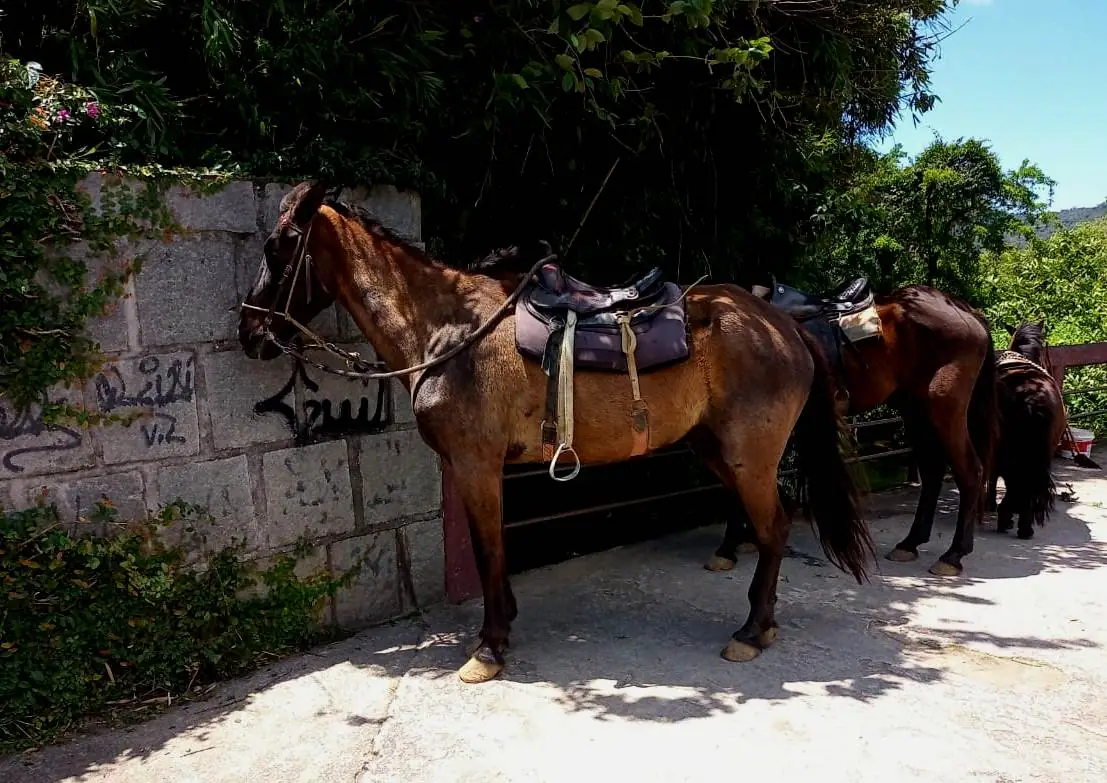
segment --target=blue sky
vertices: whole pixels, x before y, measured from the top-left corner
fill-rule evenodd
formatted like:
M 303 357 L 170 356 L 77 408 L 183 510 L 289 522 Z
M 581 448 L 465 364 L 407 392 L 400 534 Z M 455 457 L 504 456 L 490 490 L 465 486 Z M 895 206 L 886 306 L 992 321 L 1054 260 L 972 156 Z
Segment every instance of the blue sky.
M 940 58 L 933 65 L 931 85 L 941 100 L 915 128 L 909 116 L 901 118 L 893 135 L 878 146 L 886 150 L 898 141 L 912 157 L 932 140 L 935 131 L 948 140 L 969 136 L 986 140 L 1007 169 L 1017 167 L 1025 157 L 1040 166 L 1057 184 L 1052 205 L 1054 209 L 1096 205 L 1107 199 L 1107 0 L 963 0 L 950 15 L 951 26 L 965 25 L 941 44 Z

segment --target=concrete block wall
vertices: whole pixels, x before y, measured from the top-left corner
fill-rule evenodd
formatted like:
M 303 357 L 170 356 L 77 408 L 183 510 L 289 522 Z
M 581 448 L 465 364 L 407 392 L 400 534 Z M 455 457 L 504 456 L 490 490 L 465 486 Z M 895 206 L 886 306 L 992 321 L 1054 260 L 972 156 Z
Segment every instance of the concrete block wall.
M 0 506 L 26 508 L 43 492 L 59 507 L 65 522 L 78 532 L 109 534 L 86 519 L 100 497 L 107 496 L 125 518 L 141 517 L 178 498 L 207 507 L 216 522 L 200 530 L 168 529 L 167 539 L 185 545 L 196 560 L 231 543 L 244 542 L 247 556 L 261 561 L 291 550 L 306 536 L 312 548 L 303 569 L 328 568 L 338 572 L 360 563 L 357 579 L 326 609 L 329 621 L 356 628 L 434 602 L 445 594 L 440 465 L 416 433 L 406 392 L 396 381 L 364 383 L 329 375 L 285 357 L 267 363 L 246 358 L 236 339 L 237 309 L 257 275 L 263 241 L 275 223 L 280 201 L 291 185 L 237 181 L 209 196 L 174 187 L 166 194 L 168 204 L 185 233 L 169 241 L 125 248 L 121 261 L 142 253 L 143 267 L 117 308 L 88 327 L 110 359 L 83 388 L 52 389 L 51 400 L 79 403 L 102 413 L 143 414 L 128 427 L 113 425 L 88 429 L 44 423 L 39 410 L 15 411 L 0 401 Z M 381 221 L 418 240 L 421 233 L 419 197 L 384 186 L 346 192 L 342 198 L 369 208 Z M 372 351 L 345 313 L 330 310 L 311 324 L 323 335 L 372 358 Z M 96 176 L 82 183 L 96 205 L 103 182 Z

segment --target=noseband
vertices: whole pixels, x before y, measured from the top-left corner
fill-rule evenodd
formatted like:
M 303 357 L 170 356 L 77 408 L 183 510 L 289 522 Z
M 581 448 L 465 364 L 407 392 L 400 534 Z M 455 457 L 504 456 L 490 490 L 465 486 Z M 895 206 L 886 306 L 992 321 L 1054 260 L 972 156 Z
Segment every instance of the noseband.
M 357 380 L 383 380 L 412 374 L 441 364 L 477 342 L 513 307 L 539 269 L 557 257 L 552 254 L 537 261 L 517 287 L 489 319 L 460 342 L 445 352 L 410 368 L 379 373 L 372 368 L 383 368 L 385 364 L 379 361 L 369 362 L 353 352 L 347 351 L 324 339 L 290 314 L 292 296 L 301 273 L 304 272 L 307 301 L 311 302 L 311 267 L 313 260 L 307 249 L 313 224 L 304 231 L 294 224 L 286 214 L 277 224 L 298 238 L 292 258 L 283 270 L 277 292 L 270 307 L 266 308 L 242 302 L 240 308 L 265 314 L 263 339 L 274 344 L 285 354 L 325 372 Z M 270 329 L 274 317 L 282 318 L 311 341 L 296 348 L 289 343 L 282 343 Z M 323 351 L 340 359 L 351 369 L 339 369 L 308 358 L 302 353 L 311 350 Z M 277 309 L 283 297 L 284 303 L 282 311 Z

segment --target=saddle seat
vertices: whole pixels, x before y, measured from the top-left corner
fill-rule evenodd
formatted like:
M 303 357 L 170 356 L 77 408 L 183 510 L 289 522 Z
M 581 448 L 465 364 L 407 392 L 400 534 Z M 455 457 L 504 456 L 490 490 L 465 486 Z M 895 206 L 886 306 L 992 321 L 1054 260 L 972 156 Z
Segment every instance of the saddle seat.
M 773 285 L 769 299 L 770 303 L 798 319 L 803 320 L 820 316 L 834 319 L 860 312 L 873 305 L 874 297 L 867 277 L 862 276 L 851 281 L 833 293 L 822 295 L 815 295 L 773 280 Z
M 533 286 L 528 295 L 528 301 L 537 308 L 546 310 L 567 309 L 575 311 L 578 315 L 587 316 L 611 310 L 623 304 L 643 305 L 649 304 L 659 298 L 663 292 L 665 284 L 661 277 L 661 268 L 654 267 L 644 274 L 634 277 L 621 287 L 604 287 L 596 286 L 571 276 L 555 263 L 549 263 L 539 270 L 537 285 Z

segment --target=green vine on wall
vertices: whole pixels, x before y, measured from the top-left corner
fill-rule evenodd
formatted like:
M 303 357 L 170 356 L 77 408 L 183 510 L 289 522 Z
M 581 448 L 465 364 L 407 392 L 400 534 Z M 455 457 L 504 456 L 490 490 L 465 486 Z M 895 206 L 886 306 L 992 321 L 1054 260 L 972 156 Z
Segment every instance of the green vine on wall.
M 276 658 L 337 636 L 341 632 L 320 623 L 324 602 L 353 577 L 354 568 L 333 577 L 323 569 L 299 579 L 295 568 L 307 544 L 262 568 L 242 562 L 234 545 L 207 560 L 203 569 L 189 567 L 182 548 L 163 546 L 158 532 L 170 524 L 200 538 L 212 520 L 203 509 L 177 501 L 151 519 L 121 522 L 110 502 L 102 499 L 88 521 L 116 533 L 107 537 L 78 535 L 60 520 L 55 506 L 42 504 L 22 512 L 0 513 L 0 705 L 0 755 L 26 749 L 57 739 L 92 717 L 111 722 L 142 718 L 170 703 L 204 696 L 213 682 L 251 670 Z
M 0 396 L 16 408 L 45 403 L 50 388 L 81 383 L 97 369 L 101 359 L 99 347 L 85 330 L 89 319 L 105 314 L 117 304 L 129 278 L 139 270 L 143 242 L 168 238 L 177 228 L 163 196 L 172 183 L 219 187 L 222 179 L 156 167 L 121 167 L 113 165 L 113 133 L 132 122 L 127 109 L 102 104 L 90 90 L 51 78 L 32 65 L 6 58 L 0 65 L 0 357 Z M 46 421 L 64 416 L 86 425 L 101 418 L 79 406 L 45 405 L 43 413 Z M 94 171 L 102 174 L 96 201 L 79 184 Z

